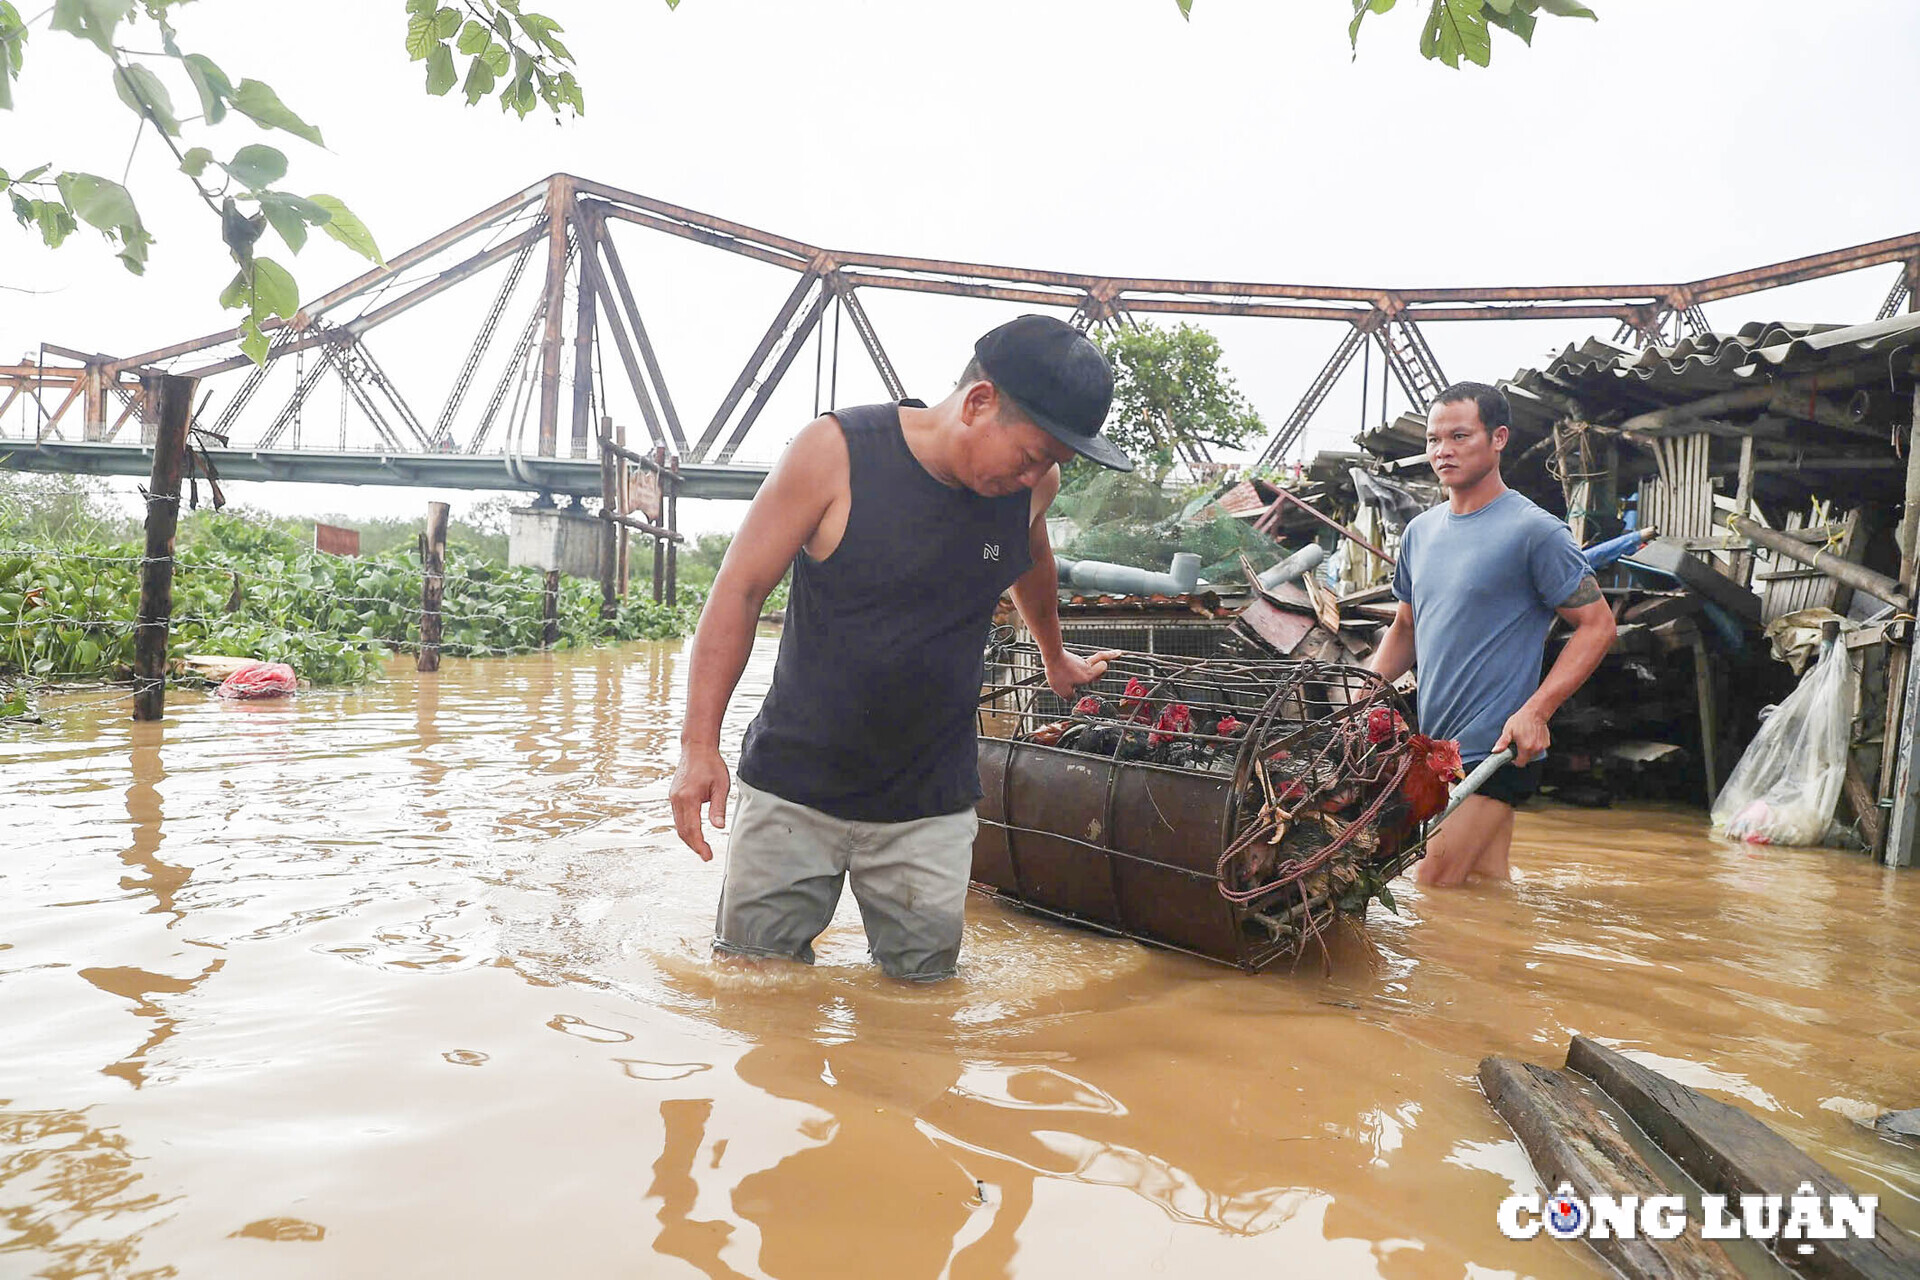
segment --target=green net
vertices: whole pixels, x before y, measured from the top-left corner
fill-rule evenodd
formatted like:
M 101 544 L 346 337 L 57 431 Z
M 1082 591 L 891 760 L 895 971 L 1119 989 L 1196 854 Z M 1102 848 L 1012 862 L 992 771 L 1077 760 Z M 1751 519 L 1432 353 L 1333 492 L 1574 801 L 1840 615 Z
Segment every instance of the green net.
M 1222 514 L 1203 518 L 1212 498 L 1212 490 L 1175 492 L 1143 474 L 1102 471 L 1084 480 L 1069 480 L 1049 514 L 1071 520 L 1078 530 L 1058 551 L 1069 558 L 1111 562 L 1156 571 L 1166 571 L 1175 553 L 1194 553 L 1202 559 L 1201 578 L 1214 584 L 1245 584 L 1239 558 L 1243 552 L 1262 570 L 1287 550 L 1251 528 L 1251 522 Z

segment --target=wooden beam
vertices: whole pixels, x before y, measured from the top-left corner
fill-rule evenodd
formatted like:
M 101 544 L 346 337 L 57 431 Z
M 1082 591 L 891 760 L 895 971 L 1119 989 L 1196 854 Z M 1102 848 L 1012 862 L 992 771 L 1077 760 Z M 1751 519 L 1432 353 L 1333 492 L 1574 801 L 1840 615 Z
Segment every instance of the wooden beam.
M 1585 1096 L 1569 1074 L 1505 1058 L 1489 1057 L 1480 1063 L 1479 1080 L 1489 1102 L 1516 1135 L 1545 1186 L 1551 1190 L 1564 1184 L 1590 1205 L 1597 1196 L 1646 1198 L 1672 1194 L 1652 1169 Z M 1740 1273 L 1721 1247 L 1701 1238 L 1699 1223 L 1689 1220 L 1684 1234 L 1670 1241 L 1647 1238 L 1589 1238 L 1587 1244 L 1631 1280 L 1664 1280 L 1681 1277 L 1738 1279 Z
M 178 521 L 181 477 L 197 379 L 159 374 L 148 382 L 148 400 L 159 405 L 159 419 L 148 486 L 144 552 L 135 638 L 133 718 L 137 721 L 159 721 L 164 715 L 166 661 L 172 608 L 175 537 Z
M 1567 1066 L 1594 1081 L 1706 1192 L 1727 1197 L 1764 1196 L 1793 1197 L 1802 1183 L 1811 1184 L 1817 1195 L 1854 1195 L 1847 1184 L 1747 1112 L 1699 1093 L 1584 1037 L 1573 1038 Z M 1920 1242 L 1882 1216 L 1875 1220 L 1875 1239 L 1813 1239 L 1763 1242 L 1797 1273 L 1868 1280 L 1893 1280 L 1920 1275 Z

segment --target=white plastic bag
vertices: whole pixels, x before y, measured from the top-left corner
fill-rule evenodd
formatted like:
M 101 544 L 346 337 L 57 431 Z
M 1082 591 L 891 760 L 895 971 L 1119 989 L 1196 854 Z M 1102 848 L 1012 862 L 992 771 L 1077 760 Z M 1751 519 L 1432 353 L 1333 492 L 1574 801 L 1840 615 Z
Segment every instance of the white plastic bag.
M 1835 812 L 1844 783 L 1849 723 L 1847 700 L 1847 650 L 1836 642 L 1764 722 L 1712 805 L 1712 822 L 1729 838 L 1764 844 L 1807 845 L 1821 841 Z

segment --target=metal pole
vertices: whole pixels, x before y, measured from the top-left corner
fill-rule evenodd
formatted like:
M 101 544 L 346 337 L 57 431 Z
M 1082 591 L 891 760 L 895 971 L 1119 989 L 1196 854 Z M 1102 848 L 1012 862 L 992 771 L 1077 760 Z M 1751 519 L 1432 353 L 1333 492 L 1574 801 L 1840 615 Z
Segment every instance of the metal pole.
M 576 328 L 573 359 L 572 434 L 572 457 L 586 458 L 592 419 L 592 367 L 595 332 L 596 292 L 587 282 L 592 269 L 589 259 L 594 247 L 587 235 L 576 232 L 579 244 L 580 276 L 577 286 Z
M 144 379 L 146 395 L 159 404 L 160 416 L 149 483 L 134 658 L 135 685 L 133 718 L 137 721 L 160 720 L 164 713 L 165 679 L 174 572 L 174 550 L 179 508 L 180 482 L 197 379 L 170 375 L 155 375 Z
M 617 569 L 616 578 L 618 595 L 622 600 L 627 596 L 629 588 L 631 531 L 621 524 L 618 534 Z M 617 462 L 618 501 L 622 514 L 626 513 L 627 495 L 629 491 L 629 475 L 628 464 L 620 458 Z M 616 423 L 614 427 L 615 444 L 624 450 L 626 443 L 624 425 Z
M 566 203 L 569 197 L 565 175 L 555 175 L 550 181 L 548 197 L 549 240 L 547 272 L 545 283 L 545 327 L 541 344 L 542 361 L 539 412 L 539 455 L 547 457 L 555 456 L 557 451 L 558 410 L 562 357 L 563 304 L 569 220 L 566 215 Z
M 435 672 L 439 669 L 446 548 L 449 508 L 447 502 L 429 502 L 426 528 L 420 543 L 423 570 L 422 611 L 420 626 L 420 648 L 416 658 L 416 672 Z

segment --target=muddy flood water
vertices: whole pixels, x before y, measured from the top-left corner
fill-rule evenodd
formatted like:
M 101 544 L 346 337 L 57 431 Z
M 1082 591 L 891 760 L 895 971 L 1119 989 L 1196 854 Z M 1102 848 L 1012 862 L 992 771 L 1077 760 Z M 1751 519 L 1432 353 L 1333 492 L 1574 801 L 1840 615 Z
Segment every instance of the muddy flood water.
M 674 841 L 666 799 L 687 669 L 678 644 L 392 670 L 387 684 L 257 706 L 175 691 L 163 725 L 137 725 L 98 693 L 45 699 L 46 724 L 0 731 L 0 1275 L 152 1277 L 1365 1277 L 1591 1276 L 1605 1273 L 1583 1246 L 1498 1235 L 1498 1200 L 1535 1184 L 1522 1151 L 1479 1093 L 1476 1063 L 1496 1052 L 1559 1066 L 1572 1033 L 1592 1035 L 1765 1118 L 1911 1227 L 1920 1225 L 1920 1156 L 1870 1136 L 1849 1115 L 1920 1104 L 1920 879 L 1834 852 L 1742 848 L 1711 840 L 1697 811 L 1531 809 L 1520 817 L 1513 885 L 1441 894 L 1397 882 L 1400 918 L 1375 907 L 1368 935 L 1289 971 L 1255 977 L 1061 927 L 974 900 L 959 980 L 930 990 L 894 985 L 869 968 L 851 896 L 808 969 L 744 975 L 707 962 L 720 874 Z M 770 675 L 774 641 L 763 636 L 728 720 L 729 759 Z

